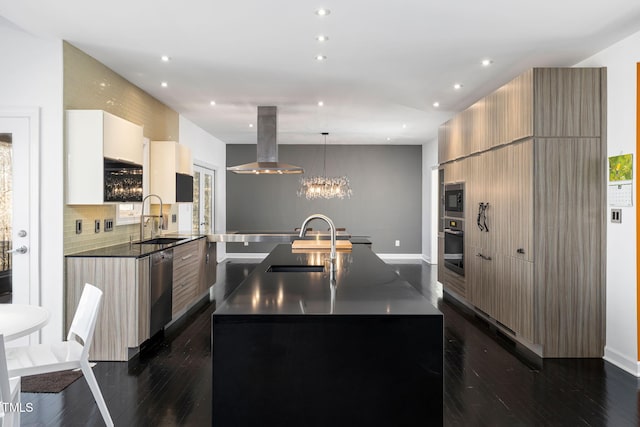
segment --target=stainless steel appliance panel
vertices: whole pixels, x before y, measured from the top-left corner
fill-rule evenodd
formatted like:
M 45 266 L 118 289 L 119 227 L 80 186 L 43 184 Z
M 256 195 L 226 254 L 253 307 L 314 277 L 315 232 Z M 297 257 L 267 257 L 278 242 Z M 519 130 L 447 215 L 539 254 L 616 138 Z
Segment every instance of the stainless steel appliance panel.
M 150 334 L 151 336 L 164 328 L 164 326 L 170 322 L 172 317 L 172 297 L 173 263 L 173 249 L 169 249 L 151 254 L 151 266 L 150 301 L 151 305 L 150 316 Z
M 444 267 L 464 277 L 464 225 L 462 220 L 456 219 L 447 219 L 445 224 L 444 235 Z

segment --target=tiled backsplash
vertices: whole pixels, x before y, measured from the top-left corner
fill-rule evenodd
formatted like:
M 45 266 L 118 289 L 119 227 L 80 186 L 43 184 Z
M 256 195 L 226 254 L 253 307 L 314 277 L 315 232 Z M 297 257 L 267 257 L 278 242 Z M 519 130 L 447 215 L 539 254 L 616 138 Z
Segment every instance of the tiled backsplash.
M 135 241 L 140 239 L 140 229 L 139 222 L 132 224 L 118 225 L 115 220 L 116 216 L 116 205 L 99 205 L 95 206 L 87 205 L 66 206 L 64 218 L 64 227 L 65 255 L 101 247 L 109 246 L 127 242 L 131 239 Z M 164 233 L 177 231 L 177 224 L 171 222 L 171 215 L 177 212 L 177 206 L 166 206 L 163 210 L 168 221 L 168 229 Z M 104 219 L 114 219 L 113 231 L 104 231 Z M 82 233 L 76 235 L 76 220 L 82 220 Z M 159 205 L 152 205 L 150 214 L 158 215 Z M 96 233 L 94 227 L 95 220 L 100 220 L 100 231 Z M 150 237 L 150 232 L 148 228 L 145 232 L 146 238 Z
M 179 117 L 177 113 L 101 63 L 65 41 L 63 48 L 64 58 L 64 109 L 98 109 L 107 111 L 126 120 L 143 126 L 143 135 L 151 140 L 171 140 L 178 141 L 179 127 Z M 116 225 L 114 220 L 114 230 L 109 232 L 104 232 L 104 219 L 116 218 L 115 205 L 81 206 L 65 205 L 64 216 L 64 253 L 68 254 L 90 249 L 128 242 L 131 235 L 135 239 L 139 238 L 139 224 Z M 76 234 L 75 223 L 78 219 L 82 220 L 83 230 L 82 234 Z M 94 232 L 94 219 L 101 221 L 99 234 Z M 166 207 L 172 211 L 177 211 L 177 207 Z

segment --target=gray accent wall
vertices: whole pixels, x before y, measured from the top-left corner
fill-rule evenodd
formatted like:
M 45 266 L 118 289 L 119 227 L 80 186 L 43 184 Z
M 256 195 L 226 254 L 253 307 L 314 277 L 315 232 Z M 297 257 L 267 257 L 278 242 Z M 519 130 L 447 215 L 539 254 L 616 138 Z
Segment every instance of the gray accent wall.
M 377 253 L 421 254 L 422 247 L 422 147 L 413 145 L 331 145 L 327 146 L 326 176 L 348 175 L 354 195 L 350 199 L 310 200 L 296 196 L 301 176 L 323 175 L 324 145 L 279 145 L 279 161 L 301 166 L 305 169 L 305 175 L 239 175 L 227 172 L 227 230 L 254 231 L 273 231 L 292 230 L 300 225 L 306 217 L 314 213 L 321 213 L 330 217 L 337 227 L 345 227 L 353 236 L 369 236 Z M 227 149 L 227 167 L 256 161 L 256 145 L 228 144 Z M 276 245 L 270 244 L 251 243 L 246 247 L 241 244 L 227 243 L 227 253 L 255 252 L 262 253 L 268 252 Z M 308 225 L 315 230 L 327 230 L 326 223 L 315 219 Z M 395 240 L 400 240 L 400 247 L 395 246 Z

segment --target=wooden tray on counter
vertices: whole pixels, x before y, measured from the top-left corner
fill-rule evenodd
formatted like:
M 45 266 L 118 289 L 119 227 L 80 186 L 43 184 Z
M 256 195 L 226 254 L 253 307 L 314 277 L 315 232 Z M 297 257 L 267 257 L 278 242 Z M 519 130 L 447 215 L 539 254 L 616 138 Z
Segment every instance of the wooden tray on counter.
M 294 240 L 292 243 L 292 249 L 297 250 L 303 249 L 314 250 L 330 250 L 331 246 L 330 240 L 307 240 L 301 239 L 299 240 Z M 352 243 L 348 240 L 336 240 L 336 250 L 343 251 L 352 251 Z

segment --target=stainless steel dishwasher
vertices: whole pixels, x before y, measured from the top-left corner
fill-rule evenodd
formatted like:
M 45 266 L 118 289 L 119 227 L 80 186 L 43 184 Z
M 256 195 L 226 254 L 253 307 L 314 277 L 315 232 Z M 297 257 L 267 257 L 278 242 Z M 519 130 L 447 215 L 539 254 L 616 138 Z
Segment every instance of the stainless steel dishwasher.
M 172 317 L 172 291 L 173 269 L 173 248 L 151 254 L 150 291 L 150 336 L 152 336 L 163 328 L 166 324 L 170 322 Z

